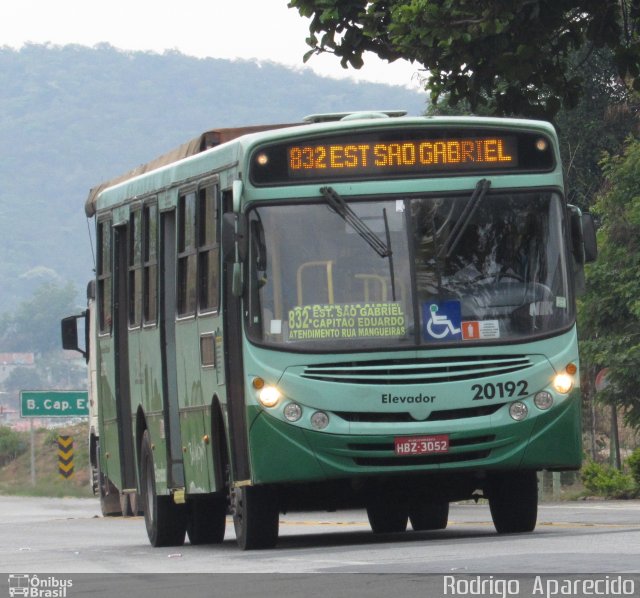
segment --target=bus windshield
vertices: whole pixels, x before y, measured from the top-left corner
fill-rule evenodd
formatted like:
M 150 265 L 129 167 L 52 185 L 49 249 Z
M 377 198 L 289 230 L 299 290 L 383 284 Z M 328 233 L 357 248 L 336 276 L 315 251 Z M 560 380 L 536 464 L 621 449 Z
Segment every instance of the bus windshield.
M 471 192 L 411 197 L 341 199 L 335 192 L 318 203 L 255 206 L 249 213 L 250 248 L 247 326 L 252 342 L 303 351 L 350 351 L 392 346 L 407 348 L 516 341 L 565 329 L 574 321 L 563 238 L 563 212 L 560 194 L 548 190 L 494 191 L 486 186 Z

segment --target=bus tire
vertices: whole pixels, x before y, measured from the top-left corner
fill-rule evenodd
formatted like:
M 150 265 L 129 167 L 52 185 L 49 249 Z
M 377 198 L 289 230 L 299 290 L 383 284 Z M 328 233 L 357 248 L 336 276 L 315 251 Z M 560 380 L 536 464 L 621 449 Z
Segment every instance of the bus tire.
M 493 522 L 497 532 L 501 534 L 506 533 L 521 533 L 530 532 L 535 529 L 537 520 L 538 495 L 537 486 L 537 475 L 535 471 L 515 471 L 496 474 L 489 477 L 488 494 L 489 506 Z
M 242 550 L 263 549 L 274 547 L 278 540 L 279 512 L 276 497 L 271 489 L 261 486 L 243 486 L 232 489 L 232 498 L 233 520 L 237 544 Z
M 172 546 L 179 546 L 183 544 L 185 539 L 187 513 L 185 505 L 178 505 L 174 503 L 171 496 L 158 496 L 156 490 L 155 474 L 151 444 L 148 431 L 144 431 L 141 447 L 141 485 L 145 524 L 150 543 L 153 547 Z
M 406 531 L 408 520 L 408 510 L 402 501 L 386 500 L 384 494 L 382 497 L 374 500 L 366 506 L 367 515 L 372 531 L 377 534 L 382 533 L 396 533 Z
M 411 505 L 409 511 L 409 517 L 413 530 L 418 531 L 424 531 L 445 529 L 447 527 L 449 511 L 449 503 L 445 501 L 439 501 L 437 502 L 421 502 Z
M 215 494 L 209 496 L 191 501 L 188 505 L 187 527 L 186 529 L 189 540 L 192 545 L 208 544 L 218 544 L 223 542 L 225 533 L 227 505 L 225 494 Z

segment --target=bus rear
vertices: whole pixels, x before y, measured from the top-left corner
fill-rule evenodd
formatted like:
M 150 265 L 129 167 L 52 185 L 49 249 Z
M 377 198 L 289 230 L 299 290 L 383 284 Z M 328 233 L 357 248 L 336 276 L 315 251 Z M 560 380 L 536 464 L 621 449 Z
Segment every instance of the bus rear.
M 536 528 L 538 470 L 576 470 L 581 464 L 581 415 L 575 311 L 576 279 L 585 260 L 580 212 L 566 205 L 557 139 L 551 125 L 532 121 L 467 118 L 348 118 L 341 120 L 247 138 L 242 169 L 246 176 L 235 188 L 233 210 L 223 220 L 223 254 L 228 274 L 226 336 L 237 330 L 239 336 L 227 353 L 230 376 L 239 378 L 229 400 L 242 396 L 246 441 L 230 444 L 235 468 L 247 472 L 232 482 L 231 500 L 237 536 L 245 549 L 275 544 L 279 511 L 365 507 L 373 530 L 380 532 L 445 528 L 450 501 L 487 497 L 497 532 L 526 532 Z

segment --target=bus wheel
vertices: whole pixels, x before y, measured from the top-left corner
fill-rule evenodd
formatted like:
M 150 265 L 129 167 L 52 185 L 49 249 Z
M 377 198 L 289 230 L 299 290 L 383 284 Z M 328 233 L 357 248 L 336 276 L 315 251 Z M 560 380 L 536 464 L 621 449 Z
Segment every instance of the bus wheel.
M 259 486 L 243 486 L 234 488 L 231 493 L 232 501 L 233 519 L 237 543 L 242 550 L 261 549 L 274 547 L 278 539 L 279 511 L 275 495 L 271 489 Z
M 520 533 L 532 531 L 536 528 L 538 499 L 537 484 L 537 475 L 535 471 L 518 471 L 495 474 L 489 478 L 488 495 L 490 509 L 493 522 L 498 533 Z
M 210 495 L 205 498 L 195 499 L 188 504 L 187 527 L 187 534 L 192 545 L 205 544 L 217 544 L 223 542 L 225 533 L 227 504 L 225 494 Z
M 388 496 L 383 495 L 375 499 L 366 506 L 367 515 L 371 528 L 374 533 L 393 533 L 406 531 L 408 520 L 408 510 L 402 501 L 394 501 Z
M 158 496 L 156 492 L 155 474 L 153 462 L 153 456 L 148 431 L 145 431 L 142 438 L 141 455 L 141 486 L 145 523 L 150 543 L 155 547 L 168 546 L 178 546 L 184 543 L 186 527 L 186 505 L 176 505 L 173 501 L 171 496 Z
M 445 501 L 437 502 L 421 502 L 411 505 L 409 509 L 409 517 L 412 527 L 415 531 L 421 531 L 445 529 L 447 527 L 449 511 L 449 503 Z

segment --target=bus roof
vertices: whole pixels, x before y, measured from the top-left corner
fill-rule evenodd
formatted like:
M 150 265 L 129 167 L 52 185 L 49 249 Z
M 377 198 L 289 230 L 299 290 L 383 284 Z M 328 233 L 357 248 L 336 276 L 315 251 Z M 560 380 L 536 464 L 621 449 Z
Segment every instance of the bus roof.
M 394 126 L 397 122 L 419 124 L 430 123 L 434 125 L 471 125 L 504 126 L 520 128 L 534 128 L 545 130 L 549 133 L 554 132 L 553 126 L 546 121 L 507 118 L 469 116 L 446 116 L 442 117 L 426 116 L 406 116 L 404 111 L 372 111 L 368 112 L 348 112 L 312 115 L 305 117 L 302 122 L 285 124 L 257 125 L 235 128 L 222 128 L 209 130 L 169 152 L 124 174 L 104 182 L 91 189 L 85 203 L 85 212 L 88 218 L 96 215 L 98 198 L 104 190 L 144 174 L 213 148 L 224 143 L 246 136 L 263 132 L 294 127 L 301 127 L 318 131 L 333 129 L 337 121 L 348 121 L 355 126 L 370 126 L 372 119 L 377 120 L 376 126 Z M 279 134 L 275 133 L 274 138 L 278 138 Z
M 91 189 L 85 203 L 85 212 L 88 218 L 95 215 L 97 207 L 97 197 L 105 189 L 166 165 L 173 163 L 244 135 L 263 131 L 295 126 L 295 124 L 273 124 L 271 125 L 259 125 L 234 128 L 221 128 L 206 131 L 197 137 L 162 155 L 123 174 L 102 183 Z

